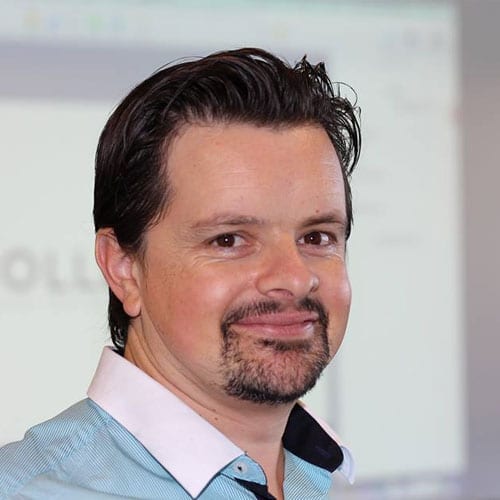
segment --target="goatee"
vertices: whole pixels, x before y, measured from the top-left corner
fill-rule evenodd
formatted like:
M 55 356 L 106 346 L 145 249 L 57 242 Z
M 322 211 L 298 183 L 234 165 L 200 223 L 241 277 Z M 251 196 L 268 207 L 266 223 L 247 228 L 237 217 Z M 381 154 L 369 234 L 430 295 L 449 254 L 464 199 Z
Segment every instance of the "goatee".
M 246 334 L 232 328 L 233 324 L 246 318 L 281 312 L 283 305 L 275 301 L 263 301 L 242 306 L 230 312 L 224 317 L 221 325 L 222 337 L 222 368 L 226 393 L 239 399 L 267 405 L 277 405 L 289 403 L 297 400 L 314 387 L 321 374 L 330 361 L 330 351 L 328 339 L 328 329 L 329 319 L 325 308 L 317 299 L 305 298 L 297 304 L 297 311 L 315 311 L 319 319 L 315 322 L 313 336 L 305 340 L 284 340 L 256 338 Z

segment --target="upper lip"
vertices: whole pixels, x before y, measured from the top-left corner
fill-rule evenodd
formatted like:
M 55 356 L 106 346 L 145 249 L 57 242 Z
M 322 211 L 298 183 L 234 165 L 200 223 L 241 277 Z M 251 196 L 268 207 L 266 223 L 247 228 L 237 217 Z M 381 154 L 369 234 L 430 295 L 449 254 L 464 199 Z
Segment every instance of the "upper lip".
M 309 322 L 313 322 L 318 320 L 318 315 L 316 312 L 308 311 L 283 311 L 285 312 L 280 312 L 257 315 L 258 316 L 250 316 L 235 322 L 236 324 L 249 325 L 270 325 L 281 326 L 294 325 Z

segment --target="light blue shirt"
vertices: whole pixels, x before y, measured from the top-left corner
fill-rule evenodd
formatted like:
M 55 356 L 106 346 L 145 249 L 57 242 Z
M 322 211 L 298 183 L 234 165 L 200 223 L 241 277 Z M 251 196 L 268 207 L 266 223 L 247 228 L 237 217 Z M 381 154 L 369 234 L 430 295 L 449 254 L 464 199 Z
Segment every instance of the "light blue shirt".
M 0 499 L 58 499 L 109 498 L 231 500 L 273 498 L 267 495 L 266 478 L 260 466 L 216 429 L 163 387 L 126 360 L 107 348 L 104 353 L 89 392 L 90 397 L 78 403 L 56 417 L 29 430 L 22 441 L 0 448 Z M 287 500 L 310 500 L 327 498 L 333 472 L 338 469 L 348 477 L 352 476 L 352 460 L 347 449 L 339 445 L 324 427 L 318 423 L 302 405 L 297 404 L 292 411 L 283 438 L 285 450 L 285 472 L 284 493 Z

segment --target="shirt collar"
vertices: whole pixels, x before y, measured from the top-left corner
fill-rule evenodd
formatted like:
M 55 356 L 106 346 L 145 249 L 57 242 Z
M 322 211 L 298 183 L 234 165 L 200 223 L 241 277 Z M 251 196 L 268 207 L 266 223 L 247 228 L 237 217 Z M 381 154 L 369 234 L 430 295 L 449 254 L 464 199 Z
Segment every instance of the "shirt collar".
M 283 436 L 284 447 L 302 459 L 332 472 L 338 470 L 352 485 L 355 477 L 355 466 L 353 457 L 349 449 L 343 444 L 338 436 L 323 420 L 316 416 L 302 401 L 298 401 L 292 410 Z
M 97 369 L 88 391 L 88 396 L 122 425 L 147 449 L 192 496 L 196 497 L 219 471 L 245 452 L 167 389 L 109 347 L 105 347 Z M 354 471 L 351 453 L 342 445 L 338 444 L 338 439 L 328 427 L 317 420 L 303 404 L 298 404 L 292 412 L 283 439 L 286 448 L 301 458 L 333 471 L 337 467 L 352 483 Z M 312 460 L 318 439 L 321 443 L 320 454 L 324 454 L 326 449 L 334 458 L 329 460 L 333 468 Z M 313 445 L 303 454 L 305 436 Z M 192 472 L 192 457 L 196 457 L 197 473 Z M 336 448 L 342 451 L 335 456 Z

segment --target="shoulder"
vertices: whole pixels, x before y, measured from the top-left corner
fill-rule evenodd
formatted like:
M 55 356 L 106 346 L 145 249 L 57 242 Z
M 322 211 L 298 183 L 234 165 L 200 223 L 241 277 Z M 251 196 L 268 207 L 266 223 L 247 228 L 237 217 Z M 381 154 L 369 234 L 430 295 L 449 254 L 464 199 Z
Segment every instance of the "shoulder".
M 0 449 L 0 498 L 14 493 L 36 478 L 49 472 L 56 471 L 61 478 L 70 473 L 72 468 L 69 464 L 81 453 L 83 449 L 88 448 L 101 432 L 105 432 L 111 417 L 97 408 L 90 400 L 86 399 L 76 404 L 50 420 L 35 426 L 27 431 L 22 441 L 9 444 Z
M 52 419 L 30 429 L 22 441 L 10 444 L 0 449 L 0 499 L 25 498 L 50 499 L 109 498 L 123 497 L 144 498 L 188 498 L 176 481 L 132 434 L 93 401 L 87 398 Z

